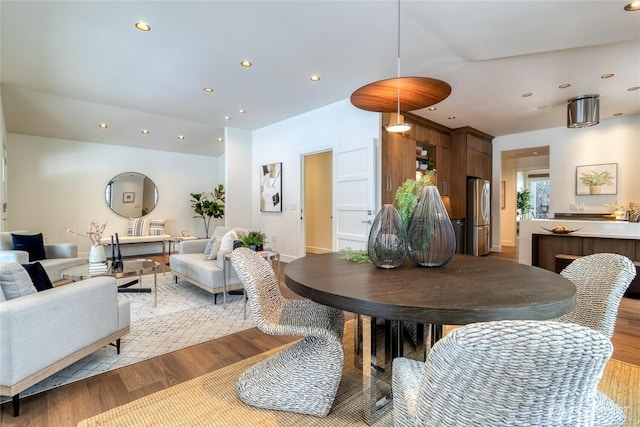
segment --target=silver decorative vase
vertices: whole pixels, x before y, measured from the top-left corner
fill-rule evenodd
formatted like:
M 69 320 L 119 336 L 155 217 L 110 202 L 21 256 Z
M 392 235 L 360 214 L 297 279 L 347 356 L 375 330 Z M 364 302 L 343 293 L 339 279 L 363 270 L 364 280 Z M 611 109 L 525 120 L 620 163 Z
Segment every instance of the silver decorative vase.
M 398 267 L 402 265 L 406 258 L 407 235 L 400 216 L 394 206 L 386 203 L 375 217 L 369 235 L 367 247 L 368 256 L 372 263 L 377 266 L 382 268 L 389 269 Z
M 423 187 L 420 197 L 412 215 L 407 232 L 408 238 L 408 256 L 415 264 L 426 267 L 438 267 L 444 265 L 451 260 L 455 252 L 456 247 L 454 230 L 451 222 L 436 186 L 429 186 Z

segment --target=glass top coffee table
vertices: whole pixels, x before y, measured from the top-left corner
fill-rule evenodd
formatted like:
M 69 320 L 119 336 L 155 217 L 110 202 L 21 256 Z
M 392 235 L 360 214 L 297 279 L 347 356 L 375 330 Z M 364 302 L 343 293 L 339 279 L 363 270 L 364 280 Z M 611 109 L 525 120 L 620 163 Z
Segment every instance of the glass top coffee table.
M 134 288 L 130 287 L 137 283 L 141 283 L 143 274 L 153 273 L 154 279 L 154 307 L 157 306 L 157 273 L 160 263 L 149 259 L 134 259 L 132 260 L 123 260 L 123 267 L 121 271 L 113 270 L 111 262 L 107 262 L 105 266 L 97 266 L 94 264 L 85 264 L 72 267 L 66 269 L 61 272 L 62 278 L 68 280 L 77 281 L 99 276 L 110 276 L 119 279 L 130 277 L 138 277 L 136 279 L 118 286 L 118 292 L 151 292 L 151 288 L 144 288 L 140 287 Z

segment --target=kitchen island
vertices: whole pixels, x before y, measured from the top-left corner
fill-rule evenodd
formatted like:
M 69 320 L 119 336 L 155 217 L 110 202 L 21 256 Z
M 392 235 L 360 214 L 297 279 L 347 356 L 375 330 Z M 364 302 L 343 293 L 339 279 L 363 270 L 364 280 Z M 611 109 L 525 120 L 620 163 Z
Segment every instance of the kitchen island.
M 558 273 L 575 258 L 596 253 L 616 253 L 626 256 L 634 262 L 636 269 L 640 270 L 640 223 L 632 223 L 612 220 L 606 221 L 555 219 L 551 220 L 526 220 L 520 222 L 519 263 L 540 267 Z M 625 295 L 636 298 L 640 298 L 640 271 L 629 287 Z M 562 226 L 570 230 L 578 230 L 567 234 L 555 234 L 544 229 L 552 230 L 555 226 Z

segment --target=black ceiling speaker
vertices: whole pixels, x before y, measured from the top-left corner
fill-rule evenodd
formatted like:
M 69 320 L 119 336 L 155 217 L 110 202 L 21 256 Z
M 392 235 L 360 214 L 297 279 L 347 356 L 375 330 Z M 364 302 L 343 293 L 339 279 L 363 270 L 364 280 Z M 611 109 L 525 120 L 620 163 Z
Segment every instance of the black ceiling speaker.
M 599 95 L 595 94 L 576 97 L 568 100 L 567 119 L 567 128 L 581 128 L 595 125 L 599 123 Z

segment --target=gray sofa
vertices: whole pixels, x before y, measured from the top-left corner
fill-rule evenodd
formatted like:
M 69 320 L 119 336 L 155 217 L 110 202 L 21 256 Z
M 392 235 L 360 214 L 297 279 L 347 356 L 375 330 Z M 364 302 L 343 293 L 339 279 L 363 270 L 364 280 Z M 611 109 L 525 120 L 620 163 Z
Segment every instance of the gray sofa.
M 12 396 L 14 417 L 19 414 L 19 393 L 104 346 L 115 342 L 116 352 L 120 352 L 120 338 L 130 332 L 130 310 L 128 300 L 118 297 L 116 281 L 113 277 L 101 276 L 6 300 L 0 299 L 0 396 Z M 3 281 L 9 270 L 15 268 L 16 263 L 0 263 L 0 269 L 4 269 Z
M 178 245 L 178 254 L 170 254 L 170 267 L 176 281 L 183 280 L 193 284 L 213 294 L 214 294 L 214 305 L 217 301 L 217 295 L 223 292 L 224 286 L 224 255 L 231 252 L 232 248 L 222 248 L 218 251 L 216 259 L 209 260 L 204 258 L 204 250 L 209 239 L 207 239 L 181 241 Z M 227 291 L 242 289 L 242 284 L 235 271 L 229 264 L 229 272 L 227 286 Z M 247 230 L 239 229 L 234 229 L 218 226 L 213 230 L 212 237 L 224 237 L 227 232 L 234 230 L 244 232 Z
M 86 264 L 89 260 L 82 258 L 78 258 L 77 251 L 77 245 L 72 243 L 62 243 L 48 244 L 44 243 L 46 259 L 38 260 L 45 270 L 49 278 L 53 282 L 58 281 L 62 278 L 61 273 L 64 269 L 78 265 Z M 28 235 L 37 233 L 32 233 L 27 230 L 19 230 L 17 231 L 0 232 L 0 262 L 17 262 L 21 264 L 25 264 L 29 263 L 29 254 L 24 251 L 14 250 L 12 234 Z

